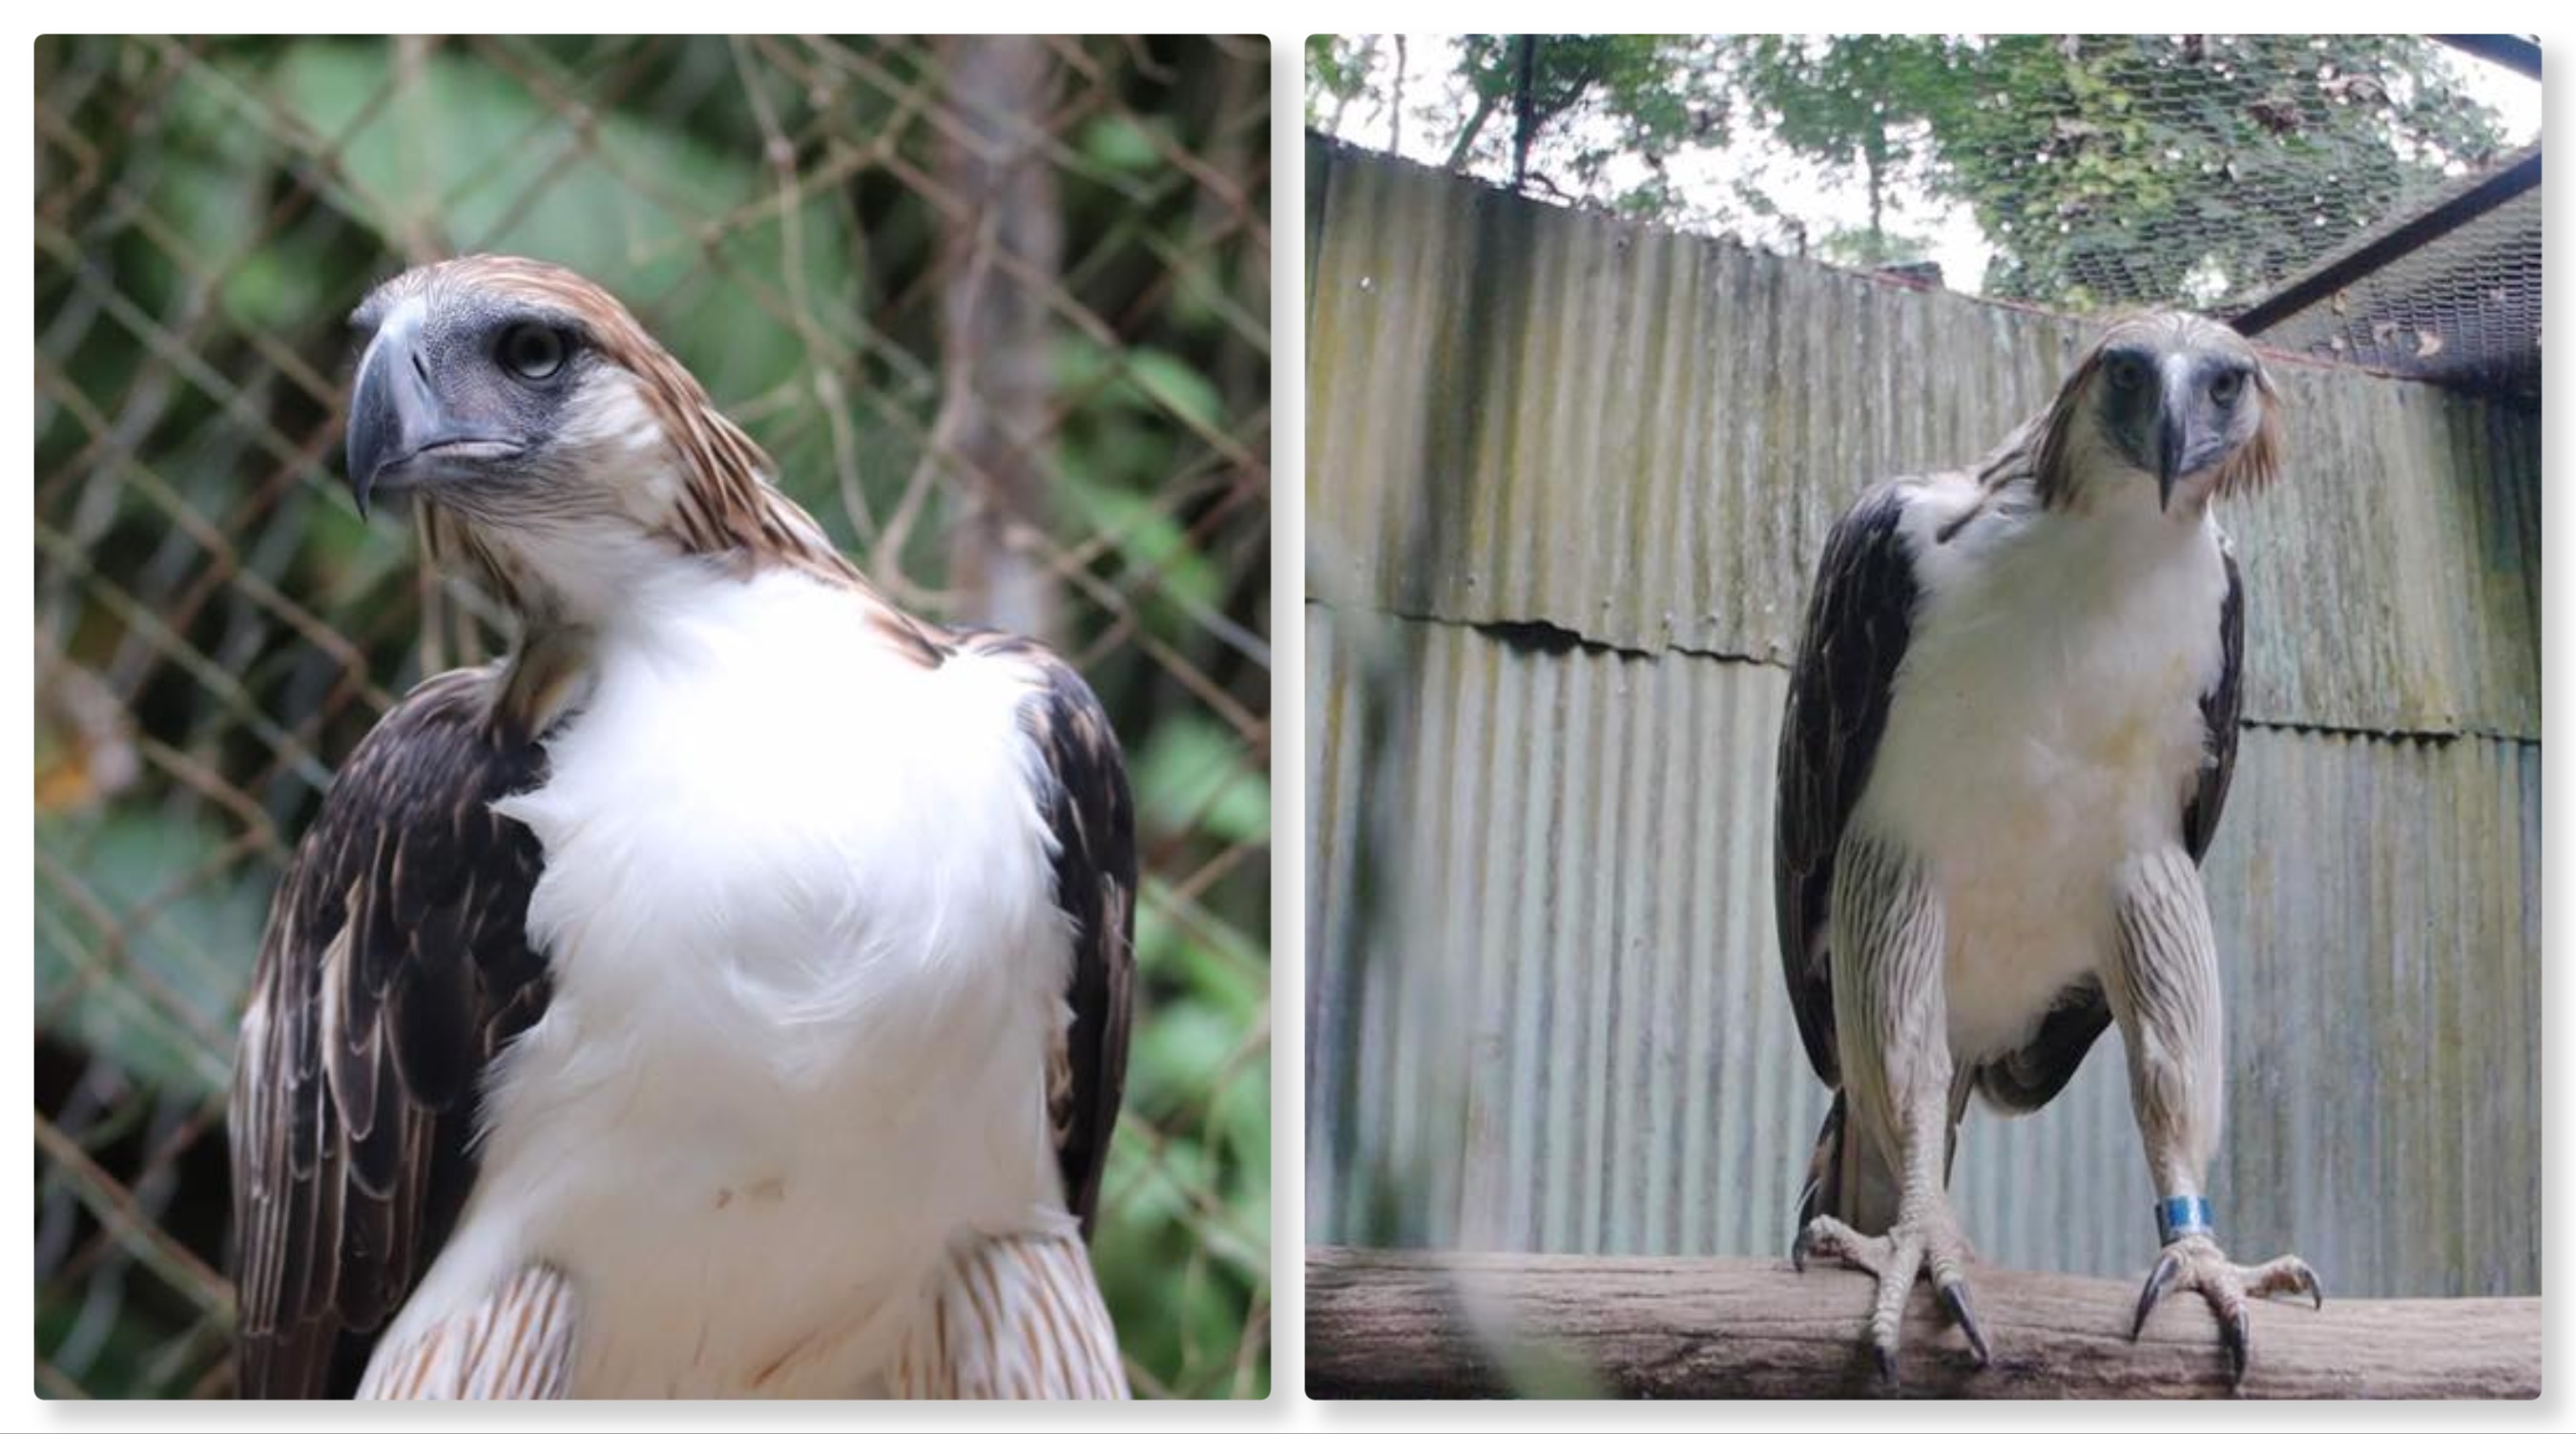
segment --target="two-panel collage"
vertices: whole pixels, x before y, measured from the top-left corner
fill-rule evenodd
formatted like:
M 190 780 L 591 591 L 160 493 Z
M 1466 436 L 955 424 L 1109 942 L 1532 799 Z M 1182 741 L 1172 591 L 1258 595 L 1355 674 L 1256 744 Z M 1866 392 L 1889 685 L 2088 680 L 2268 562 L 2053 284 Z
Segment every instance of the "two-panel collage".
M 1193 1400 L 1220 1425 L 1354 1428 L 1450 1400 L 2538 1400 L 2543 1396 L 2541 51 L 2534 35 L 1858 34 L 1125 36 L 44 36 L 33 40 L 33 1396 L 59 1424 L 78 1400 Z

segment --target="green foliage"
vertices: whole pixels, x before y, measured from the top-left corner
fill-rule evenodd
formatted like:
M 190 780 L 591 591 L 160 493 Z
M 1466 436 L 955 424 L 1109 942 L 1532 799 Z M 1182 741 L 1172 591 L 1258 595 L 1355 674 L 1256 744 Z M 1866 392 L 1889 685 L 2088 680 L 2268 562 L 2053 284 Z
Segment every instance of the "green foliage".
M 1930 243 L 1924 236 L 1899 232 L 1881 226 L 1832 230 L 1817 245 L 1817 254 L 1827 262 L 1853 268 L 1868 268 L 1915 263 L 1932 257 Z
M 1901 157 L 1903 145 L 1919 145 L 1931 190 L 1967 202 L 1996 246 L 1986 292 L 2080 307 L 2151 300 L 2212 302 L 2292 271 L 2325 246 L 2389 215 L 2403 199 L 2439 184 L 2445 163 L 2485 164 L 2500 142 L 2493 113 L 2459 94 L 2422 36 L 1995 37 L 1990 40 L 1838 38 L 1794 61 L 1753 55 L 1749 71 L 1776 89 L 1785 75 L 1877 102 L 1802 109 L 1777 131 L 1783 141 L 1825 159 Z
M 1531 97 L 1543 127 L 1527 157 L 1530 187 L 1657 221 L 1787 234 L 1838 262 L 1871 265 L 1917 260 L 1929 251 L 1920 223 L 1940 204 L 1966 205 L 1993 251 L 1985 291 L 2075 308 L 2152 301 L 2216 304 L 2276 281 L 2460 171 L 2490 162 L 2501 142 L 2495 115 L 2461 92 L 2436 43 L 2422 36 L 2127 36 L 1760 35 L 1683 37 L 1466 36 L 1451 47 L 1453 100 L 1415 109 L 1451 163 L 1500 180 L 1515 177 L 1510 119 L 1518 40 L 1537 40 Z M 1355 102 L 1381 98 L 1387 71 L 1370 36 L 1310 41 L 1309 122 L 1325 123 Z M 1823 177 L 1857 183 L 1868 214 L 1864 225 L 1813 236 L 1779 198 L 1784 159 L 1811 166 L 1791 187 Z M 1686 157 L 1702 177 L 1679 178 Z
M 264 892 L 237 885 L 202 886 L 190 880 L 191 870 L 222 843 L 220 833 L 198 819 L 126 809 L 102 813 L 38 814 L 37 839 L 42 850 L 79 873 L 78 879 L 41 884 L 36 901 L 35 988 L 40 1025 L 91 1050 L 113 1053 L 119 1068 L 133 1080 L 182 1096 L 204 1100 L 222 1094 L 230 1080 L 229 1050 L 221 1044 L 247 990 L 249 974 L 239 954 L 256 948 L 265 915 Z
M 1448 168 L 1482 167 L 1505 175 L 1534 153 L 1546 160 L 1538 181 L 1563 190 L 1593 186 L 1622 158 L 1638 159 L 1651 169 L 1678 149 L 1723 138 L 1727 110 L 1708 46 L 1687 37 L 1612 35 L 1463 35 L 1456 38 L 1446 93 L 1425 108 L 1446 125 L 1438 140 Z M 1308 43 L 1309 123 L 1324 124 L 1328 114 L 1388 83 L 1377 37 L 1315 36 Z M 1527 61 L 1526 128 L 1522 124 L 1524 57 Z
M 1325 101 L 1345 102 L 1365 91 L 1367 46 L 1361 39 L 1317 33 L 1306 38 L 1305 55 L 1309 124 L 1323 123 Z
M 368 223 L 389 248 L 413 234 L 434 234 L 439 247 L 456 251 L 505 250 L 565 264 L 650 307 L 664 331 L 705 337 L 691 349 L 691 368 L 713 393 L 758 394 L 792 381 L 808 358 L 808 337 L 779 322 L 726 322 L 762 312 L 762 295 L 782 299 L 835 350 L 864 344 L 849 253 L 836 243 L 828 209 L 800 204 L 785 217 L 798 231 L 791 242 L 776 208 L 754 204 L 764 177 L 754 149 L 719 144 L 698 131 L 615 110 L 597 116 L 589 133 L 566 134 L 556 107 L 505 72 L 466 56 L 434 53 L 416 63 L 402 86 L 394 88 L 396 57 L 382 44 L 310 42 L 289 46 L 258 82 L 298 123 L 319 134 L 352 133 L 336 154 L 338 169 Z M 358 116 L 390 92 L 382 122 L 353 125 Z
M 1733 40 L 1735 68 L 1747 97 L 1779 143 L 1843 169 L 1859 168 L 1869 189 L 1870 221 L 1866 233 L 1846 246 L 1863 263 L 1887 262 L 1891 249 L 1883 225 L 1889 180 L 1913 162 L 1930 106 L 1949 95 L 1945 42 L 1932 36 L 1862 35 L 1829 37 L 1756 36 Z
M 1676 147 L 1706 138 L 1720 113 L 1702 48 L 1690 41 L 1650 36 L 1550 35 L 1471 35 L 1461 37 L 1458 67 L 1483 112 L 1498 111 L 1501 123 L 1469 137 L 1488 154 L 1514 155 L 1552 139 L 1558 142 L 1559 163 L 1578 181 L 1589 185 L 1620 155 L 1635 156 L 1652 164 Z M 1517 123 L 1524 41 L 1527 45 L 1529 128 L 1524 132 Z

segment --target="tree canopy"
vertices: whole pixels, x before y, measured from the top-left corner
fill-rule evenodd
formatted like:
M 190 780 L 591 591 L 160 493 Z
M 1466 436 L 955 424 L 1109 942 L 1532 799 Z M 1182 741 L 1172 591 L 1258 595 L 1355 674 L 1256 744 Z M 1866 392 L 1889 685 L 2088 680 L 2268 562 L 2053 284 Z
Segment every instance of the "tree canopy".
M 1320 36 L 1309 42 L 1309 120 L 1342 137 L 1373 141 L 1348 121 L 1382 119 L 1392 140 L 1410 133 L 1449 168 L 1660 221 L 1724 230 L 1864 266 L 1919 259 L 1927 248 L 1923 225 L 1949 205 L 1971 212 L 1991 252 L 1981 287 L 1993 294 L 2077 307 L 2161 300 L 2220 307 L 2288 274 L 2461 172 L 2491 163 L 2504 143 L 2497 115 L 2466 92 L 2439 44 L 2423 36 L 1618 36 L 1459 36 L 1437 50 L 1446 72 L 1431 73 L 1425 44 L 1375 36 Z M 1797 188 L 1818 183 L 1858 187 L 1864 221 L 1821 226 L 1799 208 Z

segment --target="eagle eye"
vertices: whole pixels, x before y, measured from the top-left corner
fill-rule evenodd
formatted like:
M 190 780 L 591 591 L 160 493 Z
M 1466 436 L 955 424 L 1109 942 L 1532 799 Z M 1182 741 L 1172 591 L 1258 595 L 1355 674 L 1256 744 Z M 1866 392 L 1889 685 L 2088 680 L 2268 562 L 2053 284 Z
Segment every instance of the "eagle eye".
M 2212 381 L 2209 391 L 2213 400 L 2221 406 L 2232 406 L 2240 397 L 2245 381 L 2244 371 L 2231 369 L 2220 374 Z
M 568 356 L 568 346 L 562 333 L 553 327 L 538 322 L 520 322 L 510 326 L 501 335 L 497 352 L 500 362 L 519 378 L 533 382 L 550 378 L 560 371 Z
M 2105 363 L 2105 372 L 2107 380 L 2113 390 L 2123 394 L 2134 392 L 2144 383 L 2146 366 L 2132 354 L 2117 354 L 2109 357 Z

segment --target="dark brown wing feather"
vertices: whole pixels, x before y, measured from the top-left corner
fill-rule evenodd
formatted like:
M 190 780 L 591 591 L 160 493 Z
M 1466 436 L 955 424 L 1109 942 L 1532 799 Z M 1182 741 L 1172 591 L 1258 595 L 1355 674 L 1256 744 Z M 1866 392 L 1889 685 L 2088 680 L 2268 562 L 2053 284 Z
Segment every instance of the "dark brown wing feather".
M 2207 754 L 2200 780 L 2184 809 L 2183 833 L 2187 848 L 2195 863 L 2203 860 L 2213 841 L 2231 782 L 2240 732 L 2244 646 L 2242 588 L 2233 548 L 2221 547 L 2227 582 L 2221 613 L 2222 665 L 2217 685 L 2201 696 Z
M 539 846 L 527 829 L 490 813 L 490 802 L 542 780 L 543 752 L 533 744 L 489 735 L 492 670 L 451 672 L 422 684 L 374 729 L 337 776 L 274 901 L 243 1024 L 231 1115 L 241 1394 L 259 1398 L 345 1396 L 354 1392 L 373 1344 L 450 1234 L 476 1170 L 471 1140 L 481 1075 L 495 1053 L 541 1014 L 550 993 L 545 965 L 524 939 L 526 905 L 542 864 Z
M 1828 537 L 1790 685 L 1781 736 L 1775 841 L 1775 904 L 1781 957 L 1793 1008 L 1811 1063 L 1827 1086 L 1840 1086 L 1830 961 L 1824 939 L 1838 843 L 1869 778 L 1886 721 L 1894 679 L 1908 647 L 1918 592 L 1912 558 L 1898 529 L 1910 487 L 1901 481 L 1870 489 L 1836 524 Z
M 1022 639 L 979 632 L 961 640 L 969 649 L 1012 657 L 1035 669 L 1043 683 L 1024 715 L 1045 765 L 1042 806 L 1054 843 L 1055 902 L 1074 929 L 1074 950 L 1066 997 L 1073 1016 L 1062 1047 L 1050 1062 L 1049 1100 L 1067 1204 L 1089 1237 L 1123 1092 L 1133 997 L 1133 929 L 1137 868 L 1132 801 L 1121 749 L 1097 697 L 1073 669 L 1041 645 Z
M 2029 1042 L 2003 1059 L 1983 1065 L 1978 1072 L 1979 1087 L 1992 1102 L 2010 1109 L 2035 1110 L 2052 1099 L 2071 1079 L 2096 1038 L 2113 1020 L 2100 983 L 2088 978 L 2063 992 Z M 2195 863 L 2204 860 L 2215 834 L 2231 781 L 2239 736 L 2243 667 L 2243 608 L 2240 578 L 2232 550 L 2223 550 L 2227 587 L 2221 611 L 2222 666 L 2216 684 L 2198 699 L 2204 720 L 2206 755 L 2199 780 L 2183 806 L 2180 832 Z

